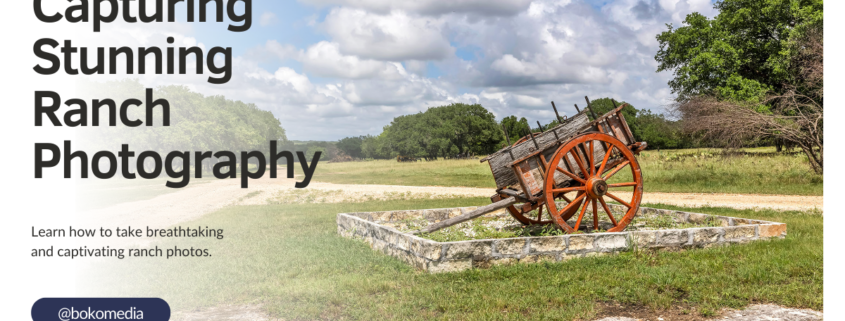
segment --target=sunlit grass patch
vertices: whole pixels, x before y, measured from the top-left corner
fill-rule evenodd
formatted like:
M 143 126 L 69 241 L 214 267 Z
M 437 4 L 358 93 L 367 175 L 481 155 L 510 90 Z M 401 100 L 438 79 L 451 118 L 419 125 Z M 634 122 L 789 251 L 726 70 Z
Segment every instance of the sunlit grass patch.
M 163 248 L 175 246 L 209 248 L 212 257 L 202 258 L 109 260 L 81 275 L 78 284 L 88 288 L 80 295 L 99 296 L 163 297 L 177 311 L 199 307 L 235 304 L 260 304 L 274 316 L 286 319 L 408 319 L 421 320 L 434 318 L 467 320 L 516 319 L 588 319 L 595 316 L 598 303 L 609 302 L 663 309 L 679 304 L 695 308 L 696 313 L 710 315 L 722 307 L 741 308 L 751 303 L 770 302 L 792 307 L 822 309 L 823 218 L 818 211 L 800 212 L 714 208 L 689 209 L 658 205 L 648 206 L 788 223 L 787 238 L 721 247 L 670 252 L 636 251 L 615 256 L 578 259 L 555 263 L 522 264 L 435 275 L 419 272 L 398 260 L 372 250 L 362 241 L 343 238 L 336 234 L 336 213 L 469 206 L 489 203 L 487 198 L 405 200 L 359 203 L 296 204 L 228 207 L 187 224 L 226 229 L 224 240 L 170 240 L 157 244 Z

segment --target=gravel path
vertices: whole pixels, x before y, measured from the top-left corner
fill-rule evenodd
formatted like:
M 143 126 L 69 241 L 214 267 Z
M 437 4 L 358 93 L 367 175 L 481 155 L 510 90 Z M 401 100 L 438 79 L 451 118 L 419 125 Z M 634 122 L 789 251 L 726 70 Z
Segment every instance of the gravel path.
M 309 202 L 344 202 L 377 199 L 399 199 L 462 197 L 489 197 L 494 193 L 494 189 L 482 188 L 418 186 L 364 185 L 340 184 L 313 182 L 305 189 L 294 189 L 294 179 L 273 179 L 265 178 L 251 181 L 249 189 L 239 188 L 239 180 L 222 180 L 189 187 L 176 192 L 160 195 L 151 199 L 124 203 L 101 209 L 79 213 L 81 221 L 102 226 L 111 226 L 116 224 L 158 227 L 166 227 L 192 220 L 229 205 L 259 205 L 281 199 L 286 200 L 291 194 Z M 694 207 L 707 206 L 720 206 L 740 209 L 753 208 L 767 208 L 779 210 L 807 210 L 823 208 L 823 196 L 762 195 L 703 193 L 645 193 L 642 202 Z M 622 198 L 630 198 L 630 193 L 616 193 Z
M 647 316 L 625 317 L 607 317 L 595 321 L 666 321 L 683 319 L 686 320 L 699 320 L 714 321 L 718 320 L 733 321 L 816 321 L 823 320 L 823 313 L 821 312 L 808 309 L 801 309 L 789 308 L 771 304 L 757 304 L 749 306 L 742 310 L 728 309 L 723 309 L 718 317 L 706 319 L 692 315 L 676 316 L 665 315 L 661 316 L 659 312 L 651 313 Z
M 606 317 L 595 321 L 650 321 L 693 320 L 716 321 L 720 320 L 729 321 L 818 321 L 823 320 L 823 313 L 815 310 L 789 308 L 771 304 L 756 304 L 749 306 L 742 310 L 728 309 L 723 309 L 718 317 L 710 318 L 705 318 L 695 315 L 686 315 L 678 316 L 666 314 L 662 315 L 658 312 L 652 312 L 647 315 L 638 315 L 634 317 Z M 200 309 L 195 311 L 176 313 L 173 319 L 179 321 L 217 320 L 246 321 L 275 321 L 280 319 L 271 318 L 259 305 L 246 305 L 244 306 L 222 306 Z

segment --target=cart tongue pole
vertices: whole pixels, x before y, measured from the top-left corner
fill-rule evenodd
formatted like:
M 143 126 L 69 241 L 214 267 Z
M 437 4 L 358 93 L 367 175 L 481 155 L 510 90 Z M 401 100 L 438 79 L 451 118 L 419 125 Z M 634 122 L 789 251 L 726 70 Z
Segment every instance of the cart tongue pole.
M 510 197 L 494 203 L 480 207 L 472 211 L 430 225 L 422 229 L 410 233 L 416 235 L 425 233 L 429 233 L 467 221 L 515 204 L 517 201 L 515 197 Z

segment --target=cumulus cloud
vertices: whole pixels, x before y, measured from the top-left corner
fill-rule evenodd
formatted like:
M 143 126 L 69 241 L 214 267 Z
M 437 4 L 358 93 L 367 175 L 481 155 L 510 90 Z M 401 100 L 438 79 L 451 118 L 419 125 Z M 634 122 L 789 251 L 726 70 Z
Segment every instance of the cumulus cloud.
M 299 55 L 298 59 L 302 62 L 305 70 L 324 77 L 345 78 L 349 79 L 370 78 L 378 78 L 388 80 L 396 80 L 408 76 L 404 68 L 401 64 L 393 62 L 387 62 L 368 59 L 363 59 L 356 56 L 344 55 L 340 52 L 338 44 L 322 41 L 311 46 Z
M 395 11 L 385 14 L 372 13 L 361 9 L 334 8 L 327 16 L 321 25 L 334 41 L 338 42 L 343 53 L 372 59 L 397 61 L 410 60 L 441 60 L 453 55 L 454 51 L 443 31 L 443 20 L 435 18 L 422 16 L 413 16 L 401 11 Z
M 219 95 L 256 104 L 260 108 L 272 111 L 281 121 L 291 139 L 317 139 L 332 140 L 354 135 L 378 134 L 393 117 L 455 102 L 482 104 L 499 118 L 511 115 L 547 122 L 555 118 L 549 103 L 554 100 L 563 114 L 572 115 L 575 111 L 574 104 L 584 105 L 584 95 L 593 98 L 607 97 L 629 101 L 639 108 L 659 109 L 672 99 L 667 83 L 672 73 L 655 73 L 656 34 L 664 30 L 666 23 L 679 24 L 686 14 L 696 10 L 711 17 L 714 13 L 710 0 L 618 0 L 590 3 L 586 0 L 544 0 L 507 2 L 466 0 L 445 1 L 305 0 L 310 3 L 332 6 L 322 21 L 316 18 L 306 26 L 326 35 L 309 43 L 293 45 L 267 32 L 265 42 L 234 58 L 232 81 L 223 85 L 207 84 L 207 75 L 139 75 L 145 86 L 185 85 L 206 95 Z M 167 46 L 163 42 L 167 36 L 175 36 L 179 45 L 203 45 L 202 40 L 212 44 L 214 39 L 197 39 L 189 24 L 175 24 L 164 29 L 135 25 L 114 24 L 97 38 L 109 40 L 111 45 L 144 46 Z M 258 22 L 272 24 L 275 16 L 266 11 Z
M 453 0 L 449 1 L 433 0 L 300 0 L 303 2 L 322 6 L 329 5 L 337 5 L 358 8 L 369 11 L 384 14 L 394 11 L 402 11 L 427 15 L 438 15 L 452 13 L 471 14 L 485 16 L 511 16 L 523 11 L 527 8 L 531 0 Z

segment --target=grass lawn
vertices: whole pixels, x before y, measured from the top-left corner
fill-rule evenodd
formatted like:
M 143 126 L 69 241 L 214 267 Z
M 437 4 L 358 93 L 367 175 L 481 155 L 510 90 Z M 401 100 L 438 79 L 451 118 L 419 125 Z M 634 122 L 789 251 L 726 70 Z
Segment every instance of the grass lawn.
M 160 248 L 208 248 L 212 256 L 207 258 L 144 258 L 108 259 L 81 273 L 78 284 L 87 288 L 82 295 L 104 297 L 116 296 L 163 297 L 178 312 L 199 307 L 236 304 L 259 304 L 275 316 L 287 319 L 455 319 L 468 320 L 513 319 L 583 319 L 595 316 L 602 303 L 613 302 L 662 310 L 676 305 L 689 308 L 690 313 L 709 316 L 722 307 L 740 308 L 752 303 L 770 302 L 792 307 L 822 309 L 823 217 L 818 213 L 735 210 L 719 208 L 689 209 L 693 211 L 783 222 L 788 224 L 788 238 L 726 247 L 675 252 L 645 252 L 572 260 L 560 263 L 526 264 L 435 275 L 419 272 L 395 259 L 373 251 L 364 242 L 342 238 L 336 234 L 335 217 L 338 212 L 429 208 L 487 204 L 489 200 L 483 198 L 395 201 L 342 204 L 271 205 L 228 207 L 182 226 L 206 226 L 225 229 L 225 239 L 186 239 L 161 241 Z
M 644 151 L 638 158 L 643 172 L 645 192 L 682 192 L 779 194 L 802 195 L 823 195 L 823 177 L 812 173 L 803 154 L 774 154 L 774 148 L 745 149 L 746 154 L 724 157 L 719 149 L 695 149 L 660 151 Z M 378 160 L 372 161 L 337 163 L 320 163 L 314 175 L 314 181 L 350 184 L 378 184 L 424 186 L 440 186 L 495 187 L 489 165 L 475 160 L 441 160 L 430 162 L 399 163 L 394 160 Z M 621 181 L 625 175 L 617 175 Z

